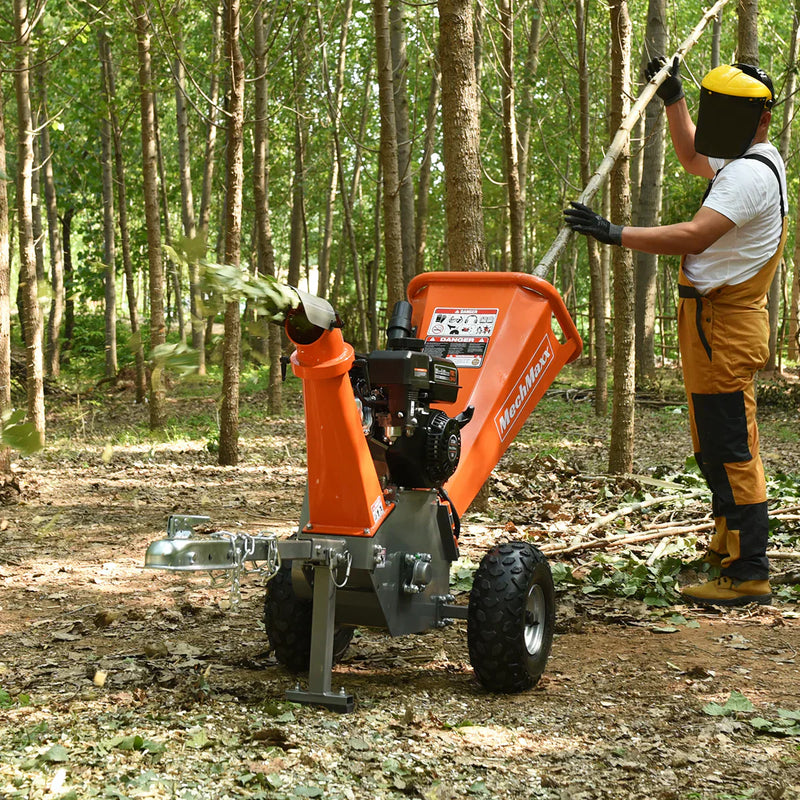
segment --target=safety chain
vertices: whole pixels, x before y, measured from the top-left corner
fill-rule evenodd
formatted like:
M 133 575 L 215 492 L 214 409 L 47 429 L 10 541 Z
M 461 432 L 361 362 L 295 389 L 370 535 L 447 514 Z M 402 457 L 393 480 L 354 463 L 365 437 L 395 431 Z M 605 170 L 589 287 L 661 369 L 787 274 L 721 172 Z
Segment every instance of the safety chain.
M 255 553 L 257 541 L 263 541 L 262 537 L 247 534 L 221 531 L 213 535 L 218 538 L 224 538 L 229 541 L 234 555 L 234 562 L 232 568 L 221 578 L 217 578 L 211 573 L 212 587 L 224 585 L 230 581 L 229 597 L 231 610 L 237 610 L 241 601 L 241 576 L 248 574 L 254 574 L 260 577 L 266 582 L 276 575 L 281 565 L 281 559 L 276 537 L 269 537 L 266 541 L 266 558 L 253 568 L 247 569 L 244 564 Z

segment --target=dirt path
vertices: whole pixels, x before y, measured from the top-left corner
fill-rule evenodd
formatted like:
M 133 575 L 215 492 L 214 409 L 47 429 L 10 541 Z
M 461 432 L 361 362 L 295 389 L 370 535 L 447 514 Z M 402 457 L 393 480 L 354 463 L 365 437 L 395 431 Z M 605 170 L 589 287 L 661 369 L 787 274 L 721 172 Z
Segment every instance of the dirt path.
M 680 609 L 688 623 L 669 627 L 643 614 L 639 604 L 567 593 L 560 597 L 558 632 L 546 674 L 536 689 L 517 696 L 487 695 L 475 681 L 467 657 L 465 629 L 460 624 L 421 636 L 391 639 L 378 632 L 360 631 L 333 679 L 358 697 L 356 713 L 343 715 L 284 703 L 283 693 L 295 681 L 271 656 L 260 621 L 263 587 L 246 581 L 240 611 L 226 611 L 227 593 L 201 577 L 174 576 L 140 569 L 148 541 L 161 537 L 169 512 L 208 512 L 223 528 L 291 532 L 304 482 L 302 455 L 291 444 L 301 432 L 292 421 L 249 437 L 242 467 L 219 468 L 197 442 L 133 449 L 74 443 L 25 462 L 25 502 L 1 510 L 0 534 L 0 798 L 390 798 L 492 798 L 714 800 L 733 798 L 800 798 L 800 738 L 763 734 L 752 723 L 758 717 L 778 731 L 783 714 L 800 711 L 800 616 L 796 605 L 719 613 Z M 478 517 L 466 518 L 461 550 L 477 562 L 491 540 L 507 534 Z M 749 700 L 753 710 L 708 714 L 710 702 L 724 706 L 734 692 Z

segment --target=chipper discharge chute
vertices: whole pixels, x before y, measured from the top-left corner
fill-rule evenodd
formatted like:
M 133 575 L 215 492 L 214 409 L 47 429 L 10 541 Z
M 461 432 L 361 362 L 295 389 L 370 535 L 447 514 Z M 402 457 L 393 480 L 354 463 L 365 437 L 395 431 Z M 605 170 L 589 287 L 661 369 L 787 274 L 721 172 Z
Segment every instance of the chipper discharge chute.
M 554 587 L 546 558 L 528 542 L 510 542 L 491 548 L 476 573 L 468 607 L 456 605 L 449 589 L 450 566 L 458 557 L 459 520 L 559 370 L 580 355 L 581 339 L 559 295 L 550 284 L 527 274 L 450 272 L 419 275 L 408 286 L 408 300 L 396 305 L 387 330 L 387 348 L 359 356 L 343 339 L 337 315 L 326 301 L 295 289 L 300 304 L 286 315 L 285 330 L 296 348 L 290 359 L 294 372 L 303 382 L 308 470 L 306 495 L 296 535 L 284 541 L 266 533 L 253 536 L 223 532 L 200 537 L 191 530 L 206 517 L 171 517 L 167 538 L 153 543 L 148 550 L 145 566 L 177 570 L 234 570 L 237 578 L 244 562 L 256 562 L 268 577 L 264 622 L 277 659 L 294 672 L 308 671 L 308 688 L 287 691 L 287 699 L 348 711 L 354 706 L 351 694 L 331 691 L 332 664 L 342 656 L 356 626 L 377 627 L 396 635 L 422 632 L 455 619 L 466 619 L 470 660 L 480 682 L 490 691 L 509 692 L 527 689 L 539 679 L 548 658 L 554 627 Z

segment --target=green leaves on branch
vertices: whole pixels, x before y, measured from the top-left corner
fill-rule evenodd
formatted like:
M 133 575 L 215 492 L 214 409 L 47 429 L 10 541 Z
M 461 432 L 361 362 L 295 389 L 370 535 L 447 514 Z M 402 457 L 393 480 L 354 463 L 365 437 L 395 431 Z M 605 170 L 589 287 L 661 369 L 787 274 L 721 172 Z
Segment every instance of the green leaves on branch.
M 278 323 L 283 322 L 288 311 L 299 306 L 299 299 L 291 289 L 270 276 L 252 275 L 237 266 L 213 263 L 206 260 L 206 246 L 205 237 L 201 235 L 191 239 L 182 237 L 172 246 L 165 245 L 165 250 L 172 261 L 181 268 L 196 267 L 199 274 L 200 310 L 201 316 L 209 316 L 219 311 L 229 302 L 246 302 L 256 314 Z

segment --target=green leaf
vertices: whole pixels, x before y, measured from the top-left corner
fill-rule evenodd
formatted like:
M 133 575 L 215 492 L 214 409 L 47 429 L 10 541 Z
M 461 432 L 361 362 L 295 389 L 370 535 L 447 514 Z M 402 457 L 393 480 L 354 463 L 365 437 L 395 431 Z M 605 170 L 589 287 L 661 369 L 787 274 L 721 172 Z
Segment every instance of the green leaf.
M 311 798 L 323 796 L 323 789 L 317 786 L 298 786 L 292 791 L 298 796 Z
M 712 716 L 725 716 L 728 714 L 728 710 L 723 706 L 715 702 L 712 702 L 703 707 L 702 711 L 706 714 Z
M 51 748 L 40 756 L 40 761 L 59 763 L 68 761 L 69 757 L 68 751 L 61 745 L 53 745 Z
M 4 689 L 0 686 L 0 708 L 8 708 L 13 705 L 13 701 L 9 693 Z
M 702 710 L 705 713 L 712 716 L 726 716 L 734 714 L 737 712 L 750 712 L 754 710 L 754 707 L 748 699 L 738 691 L 733 691 L 724 705 L 713 702 L 706 705 Z
M 22 410 L 16 410 L 9 415 L 3 426 L 0 442 L 24 455 L 29 455 L 41 449 L 43 445 L 41 435 L 32 422 L 22 422 L 26 413 Z
M 203 749 L 211 746 L 212 742 L 205 730 L 201 728 L 193 733 L 193 734 L 187 745 L 188 746 L 195 749 Z

